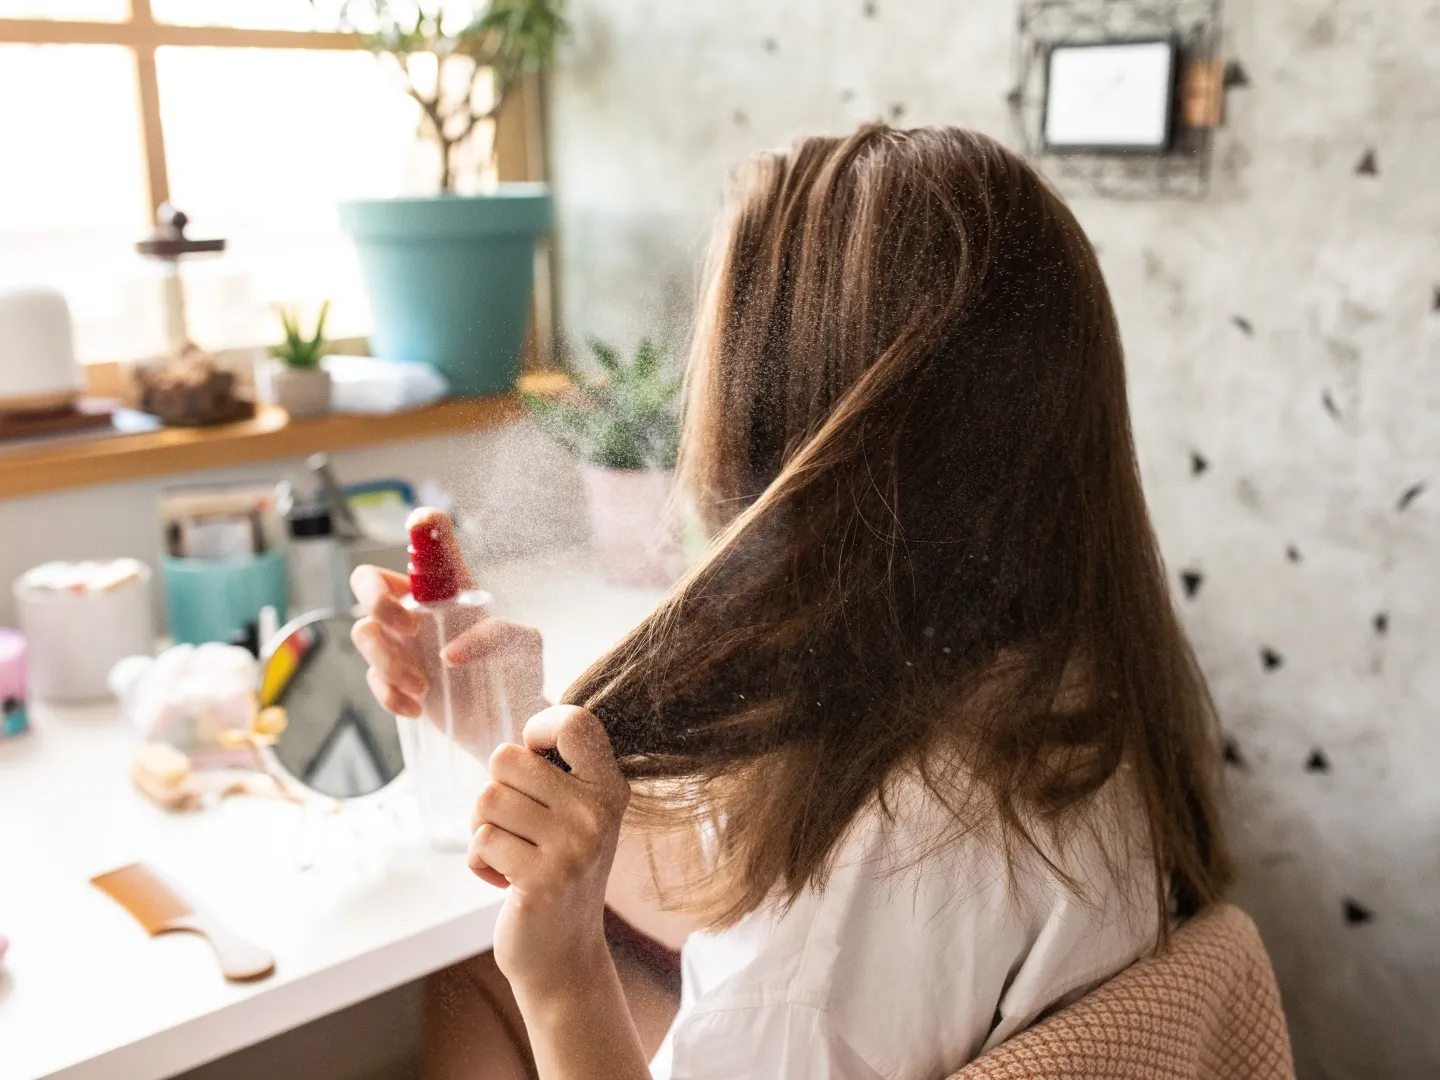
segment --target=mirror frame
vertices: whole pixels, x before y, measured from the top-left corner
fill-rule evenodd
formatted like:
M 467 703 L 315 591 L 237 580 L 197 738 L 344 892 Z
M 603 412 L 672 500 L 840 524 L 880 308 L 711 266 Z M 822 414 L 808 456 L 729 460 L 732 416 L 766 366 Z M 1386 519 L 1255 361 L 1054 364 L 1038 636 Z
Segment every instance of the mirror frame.
M 292 793 L 308 802 L 328 801 L 337 806 L 361 806 L 380 801 L 393 795 L 399 790 L 397 786 L 409 776 L 405 765 L 389 781 L 368 794 L 356 796 L 334 796 L 318 791 L 293 774 L 282 762 L 272 744 L 259 748 L 267 770 Z M 286 622 L 262 645 L 258 663 L 255 693 L 259 703 L 267 666 L 281 644 L 297 631 L 309 625 L 339 616 L 348 616 L 355 622 L 355 613 L 326 608 L 307 612 Z

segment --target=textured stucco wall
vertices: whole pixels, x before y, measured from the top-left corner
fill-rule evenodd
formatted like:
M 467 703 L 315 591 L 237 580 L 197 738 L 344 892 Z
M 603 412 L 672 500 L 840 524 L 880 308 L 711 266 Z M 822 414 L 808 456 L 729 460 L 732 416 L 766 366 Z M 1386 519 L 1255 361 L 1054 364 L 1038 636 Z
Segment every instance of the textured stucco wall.
M 1184 613 L 1233 739 L 1232 817 L 1245 875 L 1239 898 L 1260 922 L 1282 983 L 1303 1078 L 1440 1076 L 1440 557 L 1440 98 L 1433 66 L 1440 53 L 1440 5 L 1426 0 L 1231 0 L 1224 15 L 1226 54 L 1242 63 L 1251 85 L 1231 91 L 1211 198 L 1199 204 L 1074 202 L 1101 255 L 1123 326 L 1146 490 Z M 1015 17 L 1012 0 L 733 0 L 727 4 L 640 0 L 573 0 L 574 34 L 555 85 L 553 150 L 560 197 L 563 301 L 569 332 L 632 341 L 644 332 L 682 341 L 694 291 L 696 264 L 726 171 L 746 154 L 809 130 L 839 131 L 877 115 L 912 123 L 963 123 L 1009 139 L 1006 105 Z M 1375 170 L 1356 171 L 1369 151 Z

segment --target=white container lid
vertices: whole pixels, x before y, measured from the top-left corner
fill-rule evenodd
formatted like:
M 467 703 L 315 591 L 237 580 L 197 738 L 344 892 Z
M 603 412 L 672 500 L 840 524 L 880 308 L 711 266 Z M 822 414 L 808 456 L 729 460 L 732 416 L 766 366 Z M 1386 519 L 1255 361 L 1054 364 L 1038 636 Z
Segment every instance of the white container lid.
M 112 592 L 134 582 L 142 584 L 148 581 L 150 573 L 148 566 L 132 557 L 107 560 L 55 561 L 39 565 L 23 573 L 15 582 L 15 595 L 42 601 L 50 596 L 57 599 L 92 596 Z

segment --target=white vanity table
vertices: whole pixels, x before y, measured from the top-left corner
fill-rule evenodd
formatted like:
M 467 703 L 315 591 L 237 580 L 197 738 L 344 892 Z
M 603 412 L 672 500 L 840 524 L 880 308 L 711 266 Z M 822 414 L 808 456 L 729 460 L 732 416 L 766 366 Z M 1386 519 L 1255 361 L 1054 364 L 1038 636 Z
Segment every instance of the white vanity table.
M 38 1080 L 46 1077 L 160 1080 L 356 1003 L 488 948 L 502 894 L 470 875 L 461 856 L 436 854 L 423 844 L 409 798 L 388 798 L 381 807 L 349 807 L 330 820 L 279 801 L 239 796 L 198 814 L 166 814 L 132 790 L 127 776 L 136 738 L 108 707 L 66 710 L 35 707 L 31 735 L 0 745 L 0 928 L 13 942 L 0 979 L 0 1080 Z M 599 581 L 585 553 L 571 551 L 493 568 L 481 583 L 496 596 L 496 613 L 538 626 L 544 632 L 547 693 L 554 698 L 574 676 L 653 607 L 660 593 L 610 587 Z M 235 931 L 275 954 L 276 973 L 253 985 L 224 982 L 206 941 L 185 933 L 150 939 L 118 905 L 87 883 L 91 875 L 141 858 Z

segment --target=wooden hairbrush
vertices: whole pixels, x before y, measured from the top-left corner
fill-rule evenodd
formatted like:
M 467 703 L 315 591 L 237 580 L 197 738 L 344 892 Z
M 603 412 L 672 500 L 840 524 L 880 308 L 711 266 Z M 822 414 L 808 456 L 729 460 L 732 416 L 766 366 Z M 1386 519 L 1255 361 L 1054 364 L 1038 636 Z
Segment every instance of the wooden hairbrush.
M 224 977 L 234 981 L 248 981 L 269 975 L 275 967 L 273 956 L 235 935 L 209 915 L 197 910 L 152 870 L 142 863 L 134 863 L 92 878 L 91 883 L 106 893 L 134 917 L 151 936 L 180 931 L 195 933 L 207 939 L 212 947 Z

